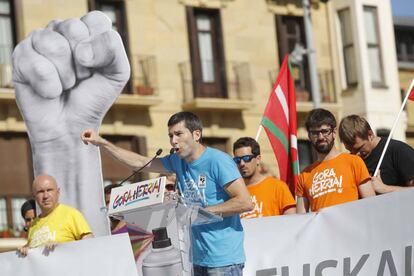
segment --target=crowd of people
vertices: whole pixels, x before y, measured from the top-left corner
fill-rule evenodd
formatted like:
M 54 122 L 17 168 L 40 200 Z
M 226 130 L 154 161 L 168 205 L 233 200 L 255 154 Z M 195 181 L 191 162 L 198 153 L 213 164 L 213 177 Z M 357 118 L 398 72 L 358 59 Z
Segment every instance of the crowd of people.
M 202 145 L 202 121 L 192 112 L 178 112 L 168 120 L 168 133 L 173 153 L 163 157 L 154 159 L 144 170 L 155 172 L 165 172 L 168 179 L 168 191 L 177 191 L 184 200 L 202 206 L 207 210 L 223 217 L 223 221 L 193 227 L 193 262 L 195 275 L 208 275 L 209 271 L 231 271 L 241 276 L 245 259 L 243 245 L 243 230 L 240 219 L 254 218 L 320 211 L 323 208 L 410 187 L 414 180 L 414 171 L 410 170 L 410 166 L 414 161 L 414 150 L 403 142 L 392 140 L 377 176 L 372 176 L 385 143 L 384 139 L 376 136 L 365 119 L 356 115 L 347 116 L 339 123 L 339 136 L 345 147 L 350 153 L 341 152 L 336 147 L 335 142 L 338 129 L 336 119 L 332 113 L 324 109 L 313 109 L 308 115 L 305 125 L 309 139 L 317 157 L 315 162 L 307 167 L 300 173 L 296 189 L 296 195 L 292 195 L 286 183 L 262 172 L 260 145 L 251 137 L 240 137 L 233 145 L 233 158 L 221 151 Z M 34 198 L 41 211 L 37 218 L 33 200 L 24 203 L 21 211 L 29 231 L 27 244 L 18 250 L 23 255 L 27 255 L 28 248 L 44 245 L 51 251 L 56 243 L 92 237 L 91 230 L 80 212 L 73 208 L 59 203 L 59 188 L 54 178 L 48 175 L 40 175 L 34 180 L 32 189 Z M 140 168 L 151 159 L 116 146 L 103 138 L 95 130 L 87 129 L 82 133 L 81 138 L 84 143 L 95 145 L 108 152 L 111 156 L 134 169 Z M 111 218 L 111 230 L 113 234 L 127 232 L 127 226 L 124 222 Z M 110 191 L 120 185 L 114 184 L 105 187 L 105 201 L 108 206 Z

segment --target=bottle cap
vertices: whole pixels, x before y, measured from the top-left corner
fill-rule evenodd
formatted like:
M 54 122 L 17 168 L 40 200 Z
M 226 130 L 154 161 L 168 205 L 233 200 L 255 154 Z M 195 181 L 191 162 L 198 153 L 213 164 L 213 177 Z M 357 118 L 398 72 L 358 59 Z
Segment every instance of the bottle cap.
M 160 227 L 162 228 L 157 228 L 152 230 L 153 236 L 154 234 L 154 239 L 152 243 L 152 245 L 154 249 L 163 248 L 170 246 L 171 246 L 171 241 L 169 237 L 168 236 L 166 227 Z

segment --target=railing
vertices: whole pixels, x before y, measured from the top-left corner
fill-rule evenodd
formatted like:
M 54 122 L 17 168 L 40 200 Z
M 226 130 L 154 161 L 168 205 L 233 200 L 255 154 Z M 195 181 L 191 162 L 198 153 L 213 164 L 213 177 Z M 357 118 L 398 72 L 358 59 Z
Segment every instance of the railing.
M 12 45 L 6 44 L 0 44 L 0 88 L 13 88 L 12 73 L 11 57 L 12 53 Z
M 249 63 L 245 62 L 229 62 L 227 68 L 232 69 L 227 71 L 228 83 L 228 94 L 230 99 L 249 100 L 253 99 L 252 98 L 253 87 L 252 83 Z
M 336 103 L 337 99 L 335 91 L 334 74 L 333 70 L 319 70 L 318 72 L 318 76 L 320 85 L 320 89 L 321 101 L 325 103 Z
M 252 100 L 252 91 L 253 87 L 251 79 L 250 67 L 247 62 L 226 62 L 227 91 L 227 99 L 238 100 Z M 192 76 L 192 70 L 190 62 L 182 62 L 178 64 L 178 65 L 181 78 L 184 100 L 185 103 L 193 101 L 195 96 L 193 85 Z
M 318 70 L 318 76 L 320 88 L 320 95 L 322 103 L 336 103 L 337 99 L 335 91 L 334 78 L 334 74 L 333 70 Z M 311 92 L 305 88 L 296 87 L 297 102 L 308 102 L 312 101 Z M 275 69 L 273 69 L 268 71 L 270 86 L 271 89 L 275 81 L 279 72 Z
M 296 6 L 302 6 L 303 2 L 303 0 L 266 0 L 267 4 L 274 5 L 286 6 L 288 4 L 292 4 Z M 319 0 L 309 0 L 309 3 L 312 4 L 317 4 L 323 1 Z
M 14 86 L 12 79 L 12 65 L 10 64 L 0 64 L 0 88 L 13 88 Z
M 133 85 L 133 93 L 141 95 L 155 95 L 157 92 L 157 77 L 156 60 L 155 56 L 145 55 L 137 55 L 133 57 L 132 61 Z

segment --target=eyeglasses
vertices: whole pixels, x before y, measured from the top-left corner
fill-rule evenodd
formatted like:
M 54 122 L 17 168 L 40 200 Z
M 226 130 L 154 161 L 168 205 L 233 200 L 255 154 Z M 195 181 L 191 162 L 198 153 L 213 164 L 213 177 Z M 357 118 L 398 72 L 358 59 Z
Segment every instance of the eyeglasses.
M 308 132 L 311 137 L 315 138 L 319 137 L 319 134 L 322 134 L 323 137 L 326 137 L 332 133 L 333 129 L 334 128 L 323 128 L 325 129 L 315 130 L 309 130 L 309 132 Z
M 242 160 L 246 163 L 251 161 L 252 159 L 256 157 L 256 155 L 243 155 L 245 156 L 235 157 L 233 159 L 236 164 L 240 164 L 241 160 Z

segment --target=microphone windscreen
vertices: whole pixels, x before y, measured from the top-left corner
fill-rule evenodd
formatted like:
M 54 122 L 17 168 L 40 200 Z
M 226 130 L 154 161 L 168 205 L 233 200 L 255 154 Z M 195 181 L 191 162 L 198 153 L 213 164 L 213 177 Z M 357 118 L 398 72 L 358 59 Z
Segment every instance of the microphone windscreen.
M 175 152 L 175 148 L 171 148 L 169 153 L 172 154 Z

